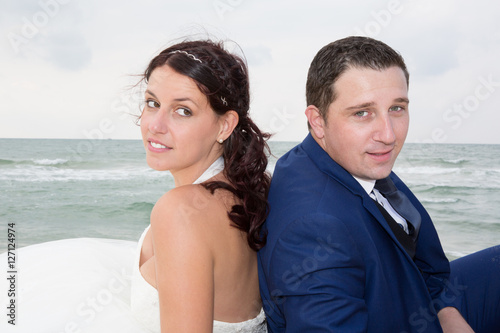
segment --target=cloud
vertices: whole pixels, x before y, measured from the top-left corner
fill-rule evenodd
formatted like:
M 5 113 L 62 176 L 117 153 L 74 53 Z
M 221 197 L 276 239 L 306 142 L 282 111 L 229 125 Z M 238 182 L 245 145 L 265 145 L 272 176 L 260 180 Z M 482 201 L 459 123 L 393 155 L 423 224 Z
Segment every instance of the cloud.
M 92 52 L 85 38 L 82 34 L 69 31 L 60 31 L 47 37 L 46 44 L 46 60 L 60 68 L 68 70 L 82 70 L 90 64 L 92 57 Z
M 249 65 L 257 67 L 257 66 L 261 66 L 269 64 L 272 62 L 272 54 L 271 50 L 267 47 L 263 46 L 250 46 L 245 48 L 244 53 L 246 58 Z
M 130 74 L 140 73 L 155 54 L 180 37 L 193 34 L 234 41 L 241 47 L 249 66 L 252 91 L 252 114 L 262 127 L 277 132 L 276 139 L 299 140 L 306 134 L 304 89 L 307 70 L 313 57 L 321 47 L 332 41 L 360 31 L 387 43 L 403 55 L 411 72 L 412 119 L 410 141 L 424 141 L 434 128 L 444 128 L 449 142 L 497 142 L 485 130 L 500 122 L 500 113 L 496 113 L 496 105 L 500 104 L 500 87 L 495 86 L 489 97 L 467 118 L 463 117 L 459 130 L 452 127 L 459 121 L 445 122 L 458 114 L 447 114 L 448 110 L 474 93 L 480 77 L 500 83 L 500 70 L 496 65 L 500 52 L 500 21 L 496 18 L 500 5 L 489 1 L 444 0 L 437 2 L 432 0 L 324 1 L 315 0 L 307 1 L 221 0 L 172 2 L 145 0 L 141 2 L 52 0 L 33 0 L 29 1 L 4 1 L 0 15 L 0 46 L 5 52 L 0 53 L 0 62 L 6 65 L 0 74 L 0 111 L 4 119 L 8 113 L 21 110 L 27 125 L 13 130 L 13 125 L 0 123 L 0 136 L 65 137 L 71 132 L 63 127 L 79 128 L 73 134 L 76 138 L 106 115 L 119 92 L 129 83 L 122 80 Z M 78 109 L 72 107 L 71 118 L 64 118 L 64 122 L 76 122 L 67 126 L 40 128 L 35 120 L 66 114 L 65 106 L 74 105 L 77 100 Z M 14 35 L 21 36 L 17 54 L 8 37 Z M 225 4 L 223 15 L 216 10 L 215 4 Z M 120 131 L 120 138 L 127 138 L 126 131 Z M 136 136 L 136 129 L 132 128 L 130 136 Z M 29 101 L 20 102 L 28 93 Z
M 8 30 L 6 34 L 14 57 L 20 57 L 30 61 L 41 59 L 59 68 L 66 70 L 80 70 L 89 65 L 92 53 L 83 31 L 83 23 L 81 10 L 77 5 L 65 0 L 41 0 L 37 2 L 18 2 L 17 6 L 12 3 L 7 7 L 10 15 L 3 14 L 1 18 L 9 17 L 8 22 L 2 28 Z

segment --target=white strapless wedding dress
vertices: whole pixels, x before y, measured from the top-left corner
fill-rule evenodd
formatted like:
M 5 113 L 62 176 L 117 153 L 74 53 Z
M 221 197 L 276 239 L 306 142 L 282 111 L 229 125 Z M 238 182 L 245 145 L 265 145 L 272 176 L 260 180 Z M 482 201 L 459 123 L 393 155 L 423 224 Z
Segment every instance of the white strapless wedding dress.
M 5 274 L 0 280 L 0 304 L 3 310 L 0 321 L 0 332 L 47 333 L 141 333 L 160 332 L 158 296 L 156 289 L 145 281 L 139 271 L 139 262 L 141 246 L 148 227 L 144 232 L 139 242 L 105 239 L 83 238 L 47 242 L 18 249 L 16 256 L 16 267 L 17 273 L 15 291 L 16 316 L 14 325 L 9 324 L 6 307 L 11 298 L 6 294 L 11 285 L 6 278 L 7 253 L 0 254 L 0 266 Z M 267 332 L 264 311 L 255 318 L 241 323 L 229 323 L 214 321 L 214 333 L 237 332 L 251 332 L 262 333 Z M 200 182 L 221 170 L 215 162 L 197 182 Z
M 9 288 L 6 274 L 0 279 L 0 303 L 3 310 L 0 322 L 0 332 L 46 333 L 141 333 L 160 332 L 158 298 L 156 290 L 143 279 L 138 267 L 139 251 L 143 236 L 140 243 L 120 240 L 84 238 L 48 242 L 17 249 L 16 321 L 14 326 L 7 323 L 7 303 L 11 299 L 6 295 Z M 266 332 L 264 311 L 255 318 L 241 323 L 227 323 L 214 321 L 214 333 L 245 332 Z M 0 259 L 2 270 L 6 272 L 7 254 L 2 252 Z
M 43 243 L 18 249 L 17 254 L 16 319 L 15 326 L 7 323 L 6 310 L 4 306 L 11 299 L 7 297 L 8 283 L 4 275 L 0 280 L 0 303 L 3 309 L 0 324 L 0 332 L 49 333 L 139 332 L 148 332 L 132 315 L 130 305 L 132 268 L 137 242 L 105 239 L 78 238 Z M 6 252 L 0 255 L 1 268 L 6 266 Z

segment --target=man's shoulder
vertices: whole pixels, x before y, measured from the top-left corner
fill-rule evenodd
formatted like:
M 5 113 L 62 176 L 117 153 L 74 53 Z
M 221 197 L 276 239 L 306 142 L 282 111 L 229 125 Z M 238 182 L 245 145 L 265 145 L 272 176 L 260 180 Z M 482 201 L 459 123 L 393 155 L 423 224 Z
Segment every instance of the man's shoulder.
M 360 200 L 356 199 L 356 194 L 338 179 L 322 172 L 315 168 L 313 164 L 302 163 L 307 168 L 296 168 L 291 165 L 281 170 L 277 176 L 273 176 L 268 198 L 270 206 L 270 211 L 266 223 L 271 232 L 277 232 L 286 228 L 291 224 L 301 220 L 303 224 L 314 223 L 316 219 L 322 220 L 326 215 L 331 217 L 328 219 L 345 218 L 346 212 L 357 204 L 361 204 Z
M 307 138 L 300 144 L 299 144 L 280 157 L 276 163 L 273 173 L 272 182 L 272 186 L 284 185 L 289 189 L 291 184 L 290 181 L 292 180 L 296 182 L 309 182 L 314 179 L 324 179 L 329 177 L 323 172 L 321 164 L 316 159 L 317 157 L 315 152 L 310 150 L 307 144 L 309 138 Z
M 305 200 L 311 200 L 321 195 L 325 189 L 325 185 L 328 181 L 328 177 L 318 169 L 316 165 L 302 148 L 299 145 L 281 157 L 277 162 L 272 176 L 271 185 L 269 193 L 269 200 L 271 205 L 279 205 L 289 203 L 295 201 L 299 203 Z

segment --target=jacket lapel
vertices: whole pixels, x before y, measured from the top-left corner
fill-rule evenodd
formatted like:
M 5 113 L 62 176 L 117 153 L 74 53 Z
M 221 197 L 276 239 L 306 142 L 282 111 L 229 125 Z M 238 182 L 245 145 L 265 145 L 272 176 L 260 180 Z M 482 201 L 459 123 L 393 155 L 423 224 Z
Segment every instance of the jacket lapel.
M 371 214 L 381 227 L 385 230 L 392 240 L 397 246 L 407 257 L 412 263 L 413 260 L 408 254 L 406 250 L 402 244 L 398 240 L 394 233 L 391 229 L 388 223 L 373 200 L 368 195 L 364 195 L 362 199 L 363 201 L 363 205 L 367 211 Z
M 310 133 L 301 144 L 305 152 L 320 170 L 336 181 L 340 183 L 356 196 L 360 197 L 364 207 L 374 218 L 387 233 L 393 241 L 412 263 L 414 263 L 404 248 L 399 242 L 385 219 L 374 202 L 358 182 L 342 167 L 331 158 L 318 144 L 314 139 Z

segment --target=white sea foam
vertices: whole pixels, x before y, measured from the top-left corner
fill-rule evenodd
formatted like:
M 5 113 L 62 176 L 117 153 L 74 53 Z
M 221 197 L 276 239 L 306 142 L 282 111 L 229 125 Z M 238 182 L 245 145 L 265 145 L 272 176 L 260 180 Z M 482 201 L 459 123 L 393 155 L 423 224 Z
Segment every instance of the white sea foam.
M 465 256 L 471 253 L 471 252 L 456 251 L 452 251 L 450 250 L 445 253 L 453 258 L 460 258 Z
M 52 167 L 33 166 L 28 167 L 5 170 L 0 171 L 0 180 L 16 181 L 23 182 L 43 182 L 66 181 L 94 181 L 117 180 L 122 180 L 144 178 L 156 178 L 169 177 L 170 173 L 155 171 L 146 167 L 142 168 L 118 169 L 64 169 Z
M 417 167 L 397 167 L 393 170 L 397 173 L 406 174 L 415 174 L 436 175 L 449 174 L 453 174 L 461 172 L 462 168 L 447 168 L 432 166 L 419 166 Z
M 455 203 L 459 201 L 459 199 L 455 198 L 429 198 L 421 197 L 420 200 L 423 203 Z
M 34 159 L 32 160 L 34 164 L 39 165 L 58 165 L 67 163 L 68 161 L 67 159 L 63 159 L 60 158 L 56 159 Z
M 443 159 L 443 162 L 453 164 L 459 164 L 464 162 L 468 162 L 468 160 L 466 159 Z

